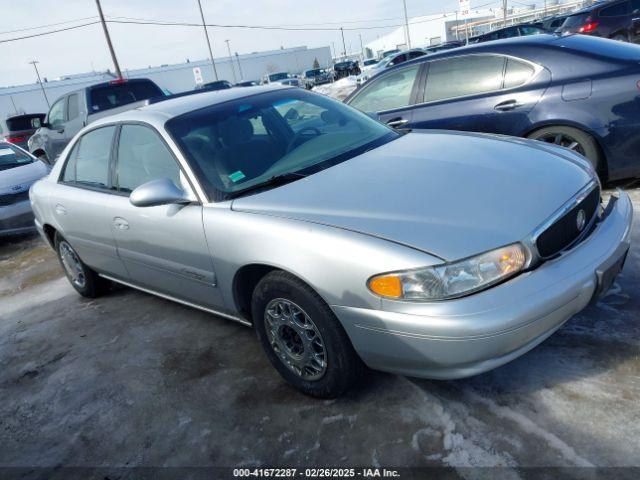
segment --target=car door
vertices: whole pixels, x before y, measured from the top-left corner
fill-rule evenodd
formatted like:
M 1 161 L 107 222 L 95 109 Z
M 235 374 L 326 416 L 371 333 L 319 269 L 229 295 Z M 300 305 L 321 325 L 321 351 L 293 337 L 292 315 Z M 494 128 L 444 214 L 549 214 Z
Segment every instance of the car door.
M 84 126 L 84 118 L 86 118 L 86 113 L 85 102 L 81 92 L 75 92 L 68 95 L 67 100 L 67 107 L 66 120 L 64 130 L 65 144 L 71 141 L 74 137 Z
M 186 205 L 173 204 L 149 207 L 135 207 L 129 201 L 129 194 L 140 185 L 156 179 L 167 178 L 186 191 L 193 192 L 178 162 L 165 142 L 153 128 L 145 124 L 123 124 L 119 133 L 113 175 L 113 182 L 117 194 L 111 198 L 108 205 L 111 228 L 114 235 L 119 256 L 125 264 L 130 281 L 135 285 L 166 295 L 203 306 L 220 306 L 222 302 L 214 273 L 213 264 L 205 236 L 202 218 L 202 205 L 196 201 Z
M 96 271 L 124 278 L 126 277 L 126 271 L 117 254 L 107 207 L 108 202 L 112 194 L 109 176 L 112 148 L 116 126 L 105 126 L 88 131 L 78 139 L 67 157 L 57 184 L 51 191 L 50 200 L 58 229 L 76 251 L 82 260 Z
M 65 135 L 65 127 L 66 113 L 67 97 L 65 96 L 57 100 L 51 107 L 47 116 L 46 122 L 46 135 L 45 133 L 46 142 L 45 147 L 47 155 L 52 164 L 54 163 L 68 142 Z
M 549 75 L 547 70 L 524 60 L 499 55 L 481 54 L 458 56 L 429 62 L 420 91 L 422 98 L 422 104 L 414 109 L 412 121 L 407 127 L 419 129 L 431 128 L 472 131 L 516 135 L 520 134 L 530 123 L 529 114 L 544 92 L 549 82 Z
M 412 122 L 413 113 L 412 106 L 415 102 L 419 74 L 423 64 L 419 63 L 392 70 L 379 75 L 369 81 L 351 97 L 347 101 L 346 103 L 370 115 L 377 115 L 379 120 L 395 128 L 403 128 Z

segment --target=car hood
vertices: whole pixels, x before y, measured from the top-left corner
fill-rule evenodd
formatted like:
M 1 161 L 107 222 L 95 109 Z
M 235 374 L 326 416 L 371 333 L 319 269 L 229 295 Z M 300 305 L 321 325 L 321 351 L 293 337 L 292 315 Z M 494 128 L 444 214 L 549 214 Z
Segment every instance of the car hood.
M 571 152 L 537 142 L 507 137 L 455 132 L 432 131 L 407 134 L 391 142 L 321 172 L 277 188 L 233 200 L 232 210 L 278 216 L 329 225 L 378 237 L 419 249 L 446 260 L 459 259 L 521 240 L 527 236 L 591 180 L 591 174 Z
M 0 170 L 0 194 L 20 193 L 27 190 L 37 180 L 48 174 L 49 169 L 45 164 L 40 161 L 34 161 L 34 162 L 4 170 Z

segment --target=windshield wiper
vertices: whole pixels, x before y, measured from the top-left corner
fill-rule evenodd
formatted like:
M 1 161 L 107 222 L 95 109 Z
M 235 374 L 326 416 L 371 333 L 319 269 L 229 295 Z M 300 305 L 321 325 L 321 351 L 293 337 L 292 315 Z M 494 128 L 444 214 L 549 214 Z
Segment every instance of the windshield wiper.
M 280 174 L 271 177 L 265 181 L 231 193 L 232 198 L 242 195 L 249 192 L 262 189 L 270 186 L 274 186 L 283 185 L 299 179 L 307 177 L 309 175 L 305 174 L 296 172 L 289 172 L 287 173 Z

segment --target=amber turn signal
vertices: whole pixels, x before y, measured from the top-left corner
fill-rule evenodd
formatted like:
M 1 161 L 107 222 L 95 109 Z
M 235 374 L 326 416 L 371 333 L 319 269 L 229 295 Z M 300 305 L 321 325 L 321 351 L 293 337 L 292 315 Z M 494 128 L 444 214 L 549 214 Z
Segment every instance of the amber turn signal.
M 369 289 L 374 293 L 383 297 L 400 298 L 402 297 L 402 286 L 400 278 L 394 275 L 386 275 L 372 278 L 369 282 Z

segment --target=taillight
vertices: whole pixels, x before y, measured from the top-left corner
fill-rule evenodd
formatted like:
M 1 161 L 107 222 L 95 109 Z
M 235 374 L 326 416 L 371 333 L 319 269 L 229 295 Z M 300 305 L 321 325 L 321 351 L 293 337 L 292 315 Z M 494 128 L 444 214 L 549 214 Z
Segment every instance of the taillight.
M 598 25 L 598 21 L 587 21 L 584 25 L 579 28 L 578 31 L 580 33 L 588 33 L 596 29 Z
M 20 143 L 25 141 L 29 139 L 27 138 L 29 137 L 22 135 L 18 136 L 12 136 L 6 137 L 6 139 L 5 140 L 10 143 Z
M 108 82 L 110 86 L 111 85 L 116 85 L 123 84 L 127 82 L 127 80 L 123 78 L 118 78 L 120 79 L 113 80 Z

